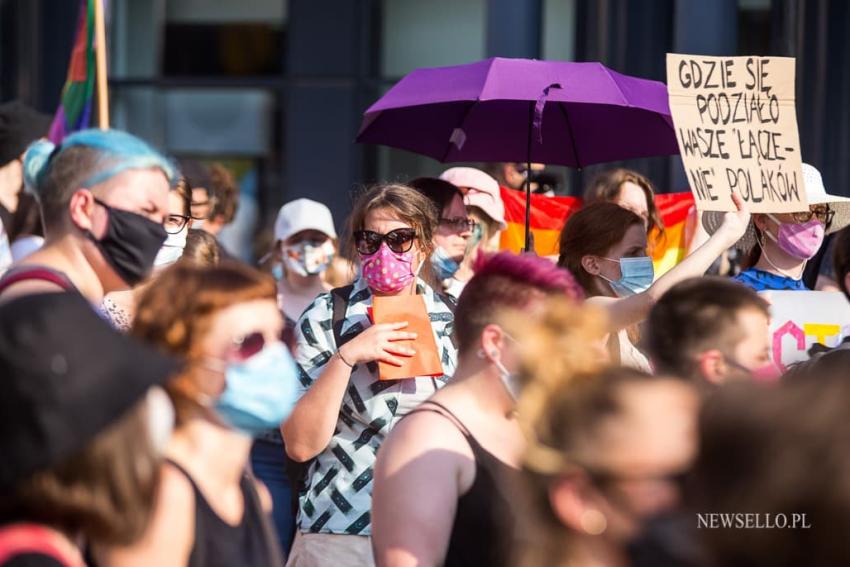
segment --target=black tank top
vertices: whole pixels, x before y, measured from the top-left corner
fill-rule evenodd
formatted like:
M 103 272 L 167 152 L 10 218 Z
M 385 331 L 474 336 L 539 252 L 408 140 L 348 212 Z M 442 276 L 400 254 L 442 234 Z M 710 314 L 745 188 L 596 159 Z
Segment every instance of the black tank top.
M 459 430 L 471 448 L 475 462 L 475 478 L 469 490 L 459 498 L 446 556 L 443 565 L 447 567 L 478 566 L 498 567 L 509 564 L 515 521 L 509 497 L 510 487 L 517 482 L 518 471 L 504 463 L 482 447 L 458 418 L 447 408 L 438 402 L 427 401 L 406 415 L 418 412 L 432 412 L 443 416 L 451 421 Z
M 210 506 L 190 474 L 177 463 L 169 459 L 168 463 L 173 466 L 189 480 L 195 496 L 195 538 L 188 563 L 188 567 L 261 567 L 278 566 L 283 564 L 275 542 L 270 539 L 271 533 L 252 479 L 245 475 L 241 478 L 240 485 L 244 501 L 244 514 L 238 526 L 232 526 L 220 518 Z

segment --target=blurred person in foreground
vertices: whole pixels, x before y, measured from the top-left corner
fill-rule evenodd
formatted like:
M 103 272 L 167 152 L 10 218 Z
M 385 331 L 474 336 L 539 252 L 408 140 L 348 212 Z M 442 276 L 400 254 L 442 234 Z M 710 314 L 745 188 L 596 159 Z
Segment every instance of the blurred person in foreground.
M 377 564 L 389 566 L 426 565 L 508 565 L 514 522 L 512 490 L 525 444 L 514 410 L 522 389 L 516 370 L 518 366 L 516 340 L 497 322 L 505 310 L 521 311 L 524 317 L 538 317 L 549 307 L 545 301 L 549 297 L 569 298 L 571 304 L 562 311 L 571 324 L 566 325 L 559 348 L 574 358 L 570 363 L 576 371 L 587 371 L 599 364 L 599 353 L 591 345 L 604 334 L 600 315 L 578 306 L 583 293 L 570 275 L 544 258 L 507 252 L 478 258 L 474 275 L 461 296 L 455 313 L 459 363 L 451 383 L 408 414 L 392 432 L 381 447 L 376 464 L 373 500 L 373 545 Z M 427 497 L 413 487 L 427 487 Z
M 422 177 L 412 180 L 409 185 L 431 200 L 438 215 L 434 220 L 435 226 L 433 235 L 434 243 L 434 250 L 431 255 L 430 261 L 434 278 L 443 291 L 456 301 L 464 284 L 455 278 L 467 251 L 467 242 L 472 233 L 474 223 L 468 215 L 462 192 L 454 184 L 435 178 Z
M 0 300 L 32 293 L 77 290 L 95 305 L 99 305 L 107 292 L 130 289 L 146 278 L 167 235 L 164 225 L 167 219 L 170 186 L 176 181 L 174 168 L 165 157 L 138 138 L 122 131 L 91 129 L 77 132 L 69 136 L 58 146 L 44 140 L 36 142 L 27 150 L 24 163 L 25 179 L 40 203 L 47 238 L 43 247 L 14 266 L 0 280 Z
M 174 407 L 160 387 L 178 368 L 176 361 L 115 332 L 78 293 L 33 294 L 7 301 L 0 308 L 0 372 L 5 390 L 0 399 L 0 450 L 3 456 L 0 478 L 0 566 L 83 566 L 82 548 L 98 551 L 102 546 L 132 544 L 142 536 L 150 520 L 159 482 L 159 466 L 174 423 Z
M 739 384 L 722 389 L 704 408 L 700 421 L 700 450 L 689 491 L 692 520 L 708 553 L 709 565 L 767 567 L 837 566 L 850 564 L 850 551 L 846 539 L 850 524 L 850 487 L 845 486 L 850 475 L 850 461 L 847 457 L 847 440 L 850 433 L 846 412 L 850 399 L 850 383 L 847 379 L 847 352 L 836 355 L 840 364 L 829 367 L 818 365 L 794 379 L 785 380 L 776 387 L 766 388 L 757 384 Z M 715 526 L 728 522 L 733 527 L 710 529 L 713 521 Z M 757 525 L 772 527 L 768 529 L 740 529 Z
M 768 303 L 753 290 L 729 279 L 717 277 L 703 277 L 684 280 L 671 288 L 653 305 L 647 320 L 644 342 L 648 354 L 657 372 L 690 380 L 700 388 L 710 385 L 720 385 L 737 380 L 776 380 L 780 373 L 770 356 L 771 338 L 769 326 L 770 316 Z
M 464 259 L 454 277 L 457 283 L 449 291 L 454 291 L 458 296 L 464 285 L 473 275 L 472 265 L 480 252 L 491 253 L 499 251 L 501 232 L 507 228 L 504 213 L 504 206 L 498 182 L 484 171 L 469 167 L 453 167 L 440 174 L 440 179 L 447 181 L 458 187 L 463 193 L 468 215 L 474 222 L 472 233 L 468 240 Z
M 360 263 L 360 277 L 351 285 L 319 296 L 303 314 L 296 327 L 296 359 L 299 365 L 300 399 L 282 430 L 288 457 L 309 467 L 301 495 L 297 531 L 288 565 L 300 567 L 333 564 L 368 566 L 374 563 L 371 545 L 371 497 L 375 455 L 386 437 L 403 416 L 445 385 L 455 371 L 457 351 L 451 336 L 453 309 L 450 303 L 428 283 L 433 280 L 429 259 L 433 250 L 436 211 L 430 199 L 406 185 L 388 184 L 369 188 L 356 199 L 344 240 L 354 247 Z M 374 297 L 402 297 L 420 294 L 426 309 L 443 374 L 396 380 L 380 380 L 378 361 L 397 366 L 415 352 L 408 341 L 417 339 L 416 334 L 406 331 L 407 321 L 373 324 L 369 316 Z
M 525 566 L 558 565 L 581 567 L 643 565 L 691 565 L 697 560 L 686 534 L 666 533 L 659 542 L 653 541 L 655 528 L 681 507 L 681 478 L 688 470 L 696 453 L 696 428 L 698 397 L 692 386 L 678 379 L 663 377 L 654 378 L 633 369 L 619 368 L 577 376 L 550 372 L 544 359 L 556 359 L 561 352 L 551 349 L 565 330 L 550 317 L 530 342 L 522 361 L 533 361 L 525 370 L 527 383 L 518 411 L 529 439 L 523 462 L 519 539 L 513 564 Z M 647 560 L 647 554 L 665 558 L 659 561 Z
M 279 338 L 284 325 L 276 303 L 273 279 L 249 267 L 235 263 L 206 268 L 179 263 L 163 272 L 141 297 L 132 330 L 134 336 L 185 361 L 185 370 L 166 386 L 177 410 L 177 426 L 168 447 L 153 519 L 143 538 L 132 546 L 109 549 L 107 564 L 114 566 L 144 565 L 169 566 L 265 566 L 282 564 L 277 538 L 270 520 L 271 501 L 267 491 L 249 472 L 249 454 L 253 438 L 284 420 L 294 404 L 298 384 L 297 369 L 287 348 Z
M 651 368 L 647 358 L 635 345 L 639 340 L 638 325 L 645 320 L 656 301 L 675 284 L 687 278 L 701 276 L 721 253 L 737 242 L 746 229 L 749 221 L 749 213 L 738 195 L 732 196 L 738 210 L 724 214 L 722 226 L 706 242 L 677 265 L 655 280 L 652 259 L 647 254 L 647 235 L 644 220 L 636 214 L 613 203 L 601 202 L 586 206 L 569 217 L 560 235 L 560 255 L 558 264 L 571 272 L 589 297 L 588 302 L 599 305 L 607 312 L 610 334 L 608 345 L 613 363 L 649 372 Z

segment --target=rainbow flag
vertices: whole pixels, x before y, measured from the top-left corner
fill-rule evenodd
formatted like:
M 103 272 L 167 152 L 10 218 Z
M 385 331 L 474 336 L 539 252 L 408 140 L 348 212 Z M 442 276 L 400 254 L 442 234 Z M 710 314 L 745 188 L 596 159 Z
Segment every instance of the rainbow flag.
M 82 0 L 78 21 L 76 38 L 71 55 L 66 82 L 63 88 L 59 106 L 50 129 L 48 137 L 54 144 L 59 144 L 65 136 L 75 131 L 86 128 L 90 125 L 96 75 L 95 50 L 94 0 Z
M 653 259 L 657 276 L 666 272 L 685 257 L 693 230 L 691 218 L 694 210 L 694 200 L 690 192 L 655 195 L 655 202 L 665 229 L 663 234 L 653 230 L 648 237 L 648 253 Z M 583 199 L 576 197 L 552 197 L 531 195 L 531 231 L 534 236 L 534 245 L 536 253 L 542 256 L 557 256 L 559 252 L 559 239 L 560 233 L 569 215 L 581 208 Z M 519 252 L 525 247 L 525 193 L 501 187 L 501 194 L 505 207 L 505 220 L 509 226 L 501 234 L 501 249 Z

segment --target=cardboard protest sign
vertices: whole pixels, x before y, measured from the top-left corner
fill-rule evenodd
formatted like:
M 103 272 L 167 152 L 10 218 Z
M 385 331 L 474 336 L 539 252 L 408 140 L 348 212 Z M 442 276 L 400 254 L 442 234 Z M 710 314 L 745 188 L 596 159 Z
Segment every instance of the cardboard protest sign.
M 772 357 L 777 366 L 784 371 L 789 364 L 808 359 L 808 349 L 817 342 L 832 347 L 837 346 L 846 336 L 850 336 L 850 304 L 841 292 L 795 291 L 769 291 L 761 293 L 771 304 L 771 322 L 770 326 Z
M 739 193 L 751 212 L 792 212 L 808 210 L 801 169 L 801 157 L 795 107 L 795 59 L 779 57 L 715 57 L 675 54 L 667 54 L 667 78 L 670 107 L 678 143 L 689 183 L 699 210 L 718 211 L 736 210 L 730 196 L 733 189 Z
M 388 323 L 408 322 L 408 326 L 402 330 L 418 334 L 416 340 L 399 341 L 400 344 L 412 349 L 417 353 L 410 357 L 398 356 L 403 362 L 401 367 L 382 362 L 378 363 L 380 380 L 393 380 L 425 376 L 442 376 L 443 369 L 424 299 L 421 295 L 400 295 L 398 296 L 373 296 L 372 313 L 375 324 Z

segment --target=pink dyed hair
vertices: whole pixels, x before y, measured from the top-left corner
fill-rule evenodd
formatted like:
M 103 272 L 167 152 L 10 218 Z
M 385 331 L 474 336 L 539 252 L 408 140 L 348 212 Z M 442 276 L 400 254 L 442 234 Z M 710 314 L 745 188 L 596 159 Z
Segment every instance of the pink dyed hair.
M 474 263 L 475 274 L 465 287 L 455 311 L 455 329 L 461 353 L 473 345 L 486 325 L 494 322 L 494 314 L 500 308 L 510 308 L 523 309 L 535 295 L 562 295 L 577 302 L 583 300 L 584 294 L 580 286 L 569 272 L 548 260 L 532 254 L 522 253 L 500 252 L 495 254 L 479 254 Z

